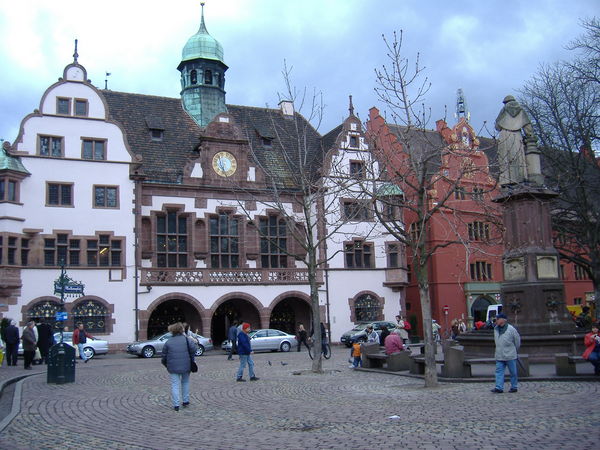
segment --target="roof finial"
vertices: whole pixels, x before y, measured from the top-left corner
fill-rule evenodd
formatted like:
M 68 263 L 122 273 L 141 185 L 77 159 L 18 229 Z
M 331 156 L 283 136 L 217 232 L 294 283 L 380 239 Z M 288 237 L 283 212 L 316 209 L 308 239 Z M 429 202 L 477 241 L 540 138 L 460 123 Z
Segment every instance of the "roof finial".
M 349 95 L 349 112 L 352 117 L 354 114 L 354 109 L 352 99 L 352 95 Z
M 470 118 L 470 112 L 468 111 L 466 99 L 461 88 L 457 89 L 457 96 L 456 111 L 455 116 L 459 121 L 463 116 L 468 122 Z
M 75 47 L 73 57 L 74 59 L 74 63 L 78 64 L 78 56 L 79 56 L 77 51 L 77 47 L 78 41 L 79 40 L 75 39 Z
M 201 22 L 199 30 L 199 32 L 203 32 L 207 34 L 208 34 L 208 32 L 205 25 L 204 16 L 204 8 L 205 2 L 201 2 Z

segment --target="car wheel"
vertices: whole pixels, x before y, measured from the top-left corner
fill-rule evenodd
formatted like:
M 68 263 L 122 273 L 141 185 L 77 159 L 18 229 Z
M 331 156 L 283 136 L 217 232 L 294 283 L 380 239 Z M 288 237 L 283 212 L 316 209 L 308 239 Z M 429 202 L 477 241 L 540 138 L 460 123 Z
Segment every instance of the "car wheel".
M 351 348 L 352 347 L 352 343 L 345 343 L 345 345 L 347 348 Z
M 95 352 L 93 348 L 89 347 L 84 347 L 83 352 L 86 357 L 86 359 L 90 359 L 94 357 L 95 356 Z
M 205 350 L 205 349 L 202 345 L 198 345 L 197 349 L 195 353 L 196 358 L 197 357 L 202 356 Z
M 288 342 L 282 342 L 280 346 L 280 350 L 283 352 L 289 352 L 291 348 L 291 344 Z
M 146 358 L 151 358 L 153 357 L 155 353 L 155 349 L 151 346 L 147 346 L 143 348 L 142 352 L 142 356 Z

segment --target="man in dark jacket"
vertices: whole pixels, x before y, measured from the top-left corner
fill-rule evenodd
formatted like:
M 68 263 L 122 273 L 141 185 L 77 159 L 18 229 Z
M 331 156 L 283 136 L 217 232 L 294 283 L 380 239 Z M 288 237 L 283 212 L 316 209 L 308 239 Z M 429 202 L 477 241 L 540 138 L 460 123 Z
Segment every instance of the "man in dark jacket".
M 228 360 L 232 360 L 232 354 L 236 352 L 237 350 L 238 322 L 234 320 L 228 330 L 228 340 L 230 341 L 231 345 L 230 349 L 228 353 Z
M 250 324 L 246 323 L 243 323 L 242 330 L 238 335 L 237 349 L 240 361 L 240 365 L 237 374 L 237 381 L 242 382 L 246 381 L 243 377 L 244 369 L 247 363 L 251 382 L 259 379 L 255 376 L 254 369 L 254 364 L 251 356 L 252 352 L 250 340 L 248 334 L 250 331 Z
M 37 345 L 40 351 L 43 363 L 48 364 L 48 357 L 49 349 L 54 343 L 54 337 L 52 331 L 52 327 L 46 323 L 42 323 L 37 326 L 38 336 L 38 340 Z
M 27 323 L 27 325 L 23 332 L 22 337 L 23 348 L 24 354 L 24 368 L 27 370 L 31 370 L 31 364 L 33 361 L 37 342 L 34 330 L 35 322 L 31 321 Z
M 12 320 L 9 326 L 5 328 L 4 337 L 4 341 L 6 345 L 6 357 L 8 366 L 16 366 L 17 364 L 18 350 L 20 337 L 19 336 L 19 330 L 16 325 L 16 321 Z

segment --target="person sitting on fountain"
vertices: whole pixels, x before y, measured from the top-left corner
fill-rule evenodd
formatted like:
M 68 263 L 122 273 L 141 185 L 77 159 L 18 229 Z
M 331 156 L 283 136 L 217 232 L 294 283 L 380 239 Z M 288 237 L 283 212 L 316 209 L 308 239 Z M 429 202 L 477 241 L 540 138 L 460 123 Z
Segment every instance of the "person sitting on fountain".
M 582 356 L 591 363 L 594 367 L 594 371 L 595 375 L 600 375 L 600 344 L 599 325 L 595 322 L 591 327 L 591 332 L 585 335 L 584 342 L 586 349 Z

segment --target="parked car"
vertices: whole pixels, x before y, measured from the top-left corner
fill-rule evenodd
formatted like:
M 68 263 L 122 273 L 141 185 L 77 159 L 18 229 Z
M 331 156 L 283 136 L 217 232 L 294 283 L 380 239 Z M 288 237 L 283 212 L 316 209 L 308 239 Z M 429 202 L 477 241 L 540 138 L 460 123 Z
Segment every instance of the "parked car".
M 108 342 L 105 340 L 88 338 L 83 350 L 87 358 L 92 358 L 96 355 L 107 354 L 108 352 Z M 72 338 L 73 332 L 63 332 L 63 343 L 67 344 L 73 347 L 77 347 L 72 344 Z M 55 343 L 60 343 L 60 332 L 56 332 L 58 333 L 54 333 L 54 339 Z M 21 356 L 23 355 L 22 341 L 19 344 L 18 354 Z
M 156 355 L 161 355 L 164 344 L 173 335 L 169 332 L 145 341 L 137 341 L 128 345 L 126 352 L 132 354 L 139 356 L 137 357 L 151 358 Z M 198 340 L 198 345 L 195 356 L 202 356 L 204 352 L 213 349 L 212 339 L 193 333 L 190 335 Z
M 367 338 L 366 335 L 366 330 L 367 325 L 372 324 L 375 332 L 379 335 L 381 335 L 382 327 L 386 326 L 390 331 L 398 325 L 396 323 L 387 321 L 374 321 L 374 322 L 358 324 L 351 330 L 345 333 L 341 336 L 340 341 L 348 347 L 351 347 L 354 342 L 365 342 Z
M 251 347 L 253 351 L 276 351 L 289 352 L 292 347 L 297 345 L 297 341 L 295 336 L 276 329 L 260 329 L 249 332 Z M 221 344 L 222 350 L 229 352 L 231 346 L 231 341 L 227 340 Z

